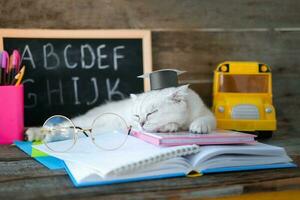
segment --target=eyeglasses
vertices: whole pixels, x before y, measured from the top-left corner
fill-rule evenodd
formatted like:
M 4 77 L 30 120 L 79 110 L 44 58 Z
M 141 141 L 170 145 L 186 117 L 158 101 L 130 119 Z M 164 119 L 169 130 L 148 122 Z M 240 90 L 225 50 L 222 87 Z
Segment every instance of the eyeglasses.
M 92 123 L 91 128 L 84 128 L 76 126 L 74 124 L 70 119 L 62 115 L 55 115 L 47 119 L 44 123 L 41 129 L 41 133 L 45 136 L 44 137 L 43 143 L 51 150 L 55 152 L 66 152 L 73 148 L 77 141 L 79 136 L 79 133 L 83 133 L 86 137 L 90 137 L 93 144 L 100 149 L 105 150 L 115 150 L 119 148 L 124 145 L 129 135 L 131 130 L 131 126 L 128 127 L 125 120 L 120 116 L 114 113 L 103 113 L 95 118 Z M 63 144 L 58 144 L 63 140 Z

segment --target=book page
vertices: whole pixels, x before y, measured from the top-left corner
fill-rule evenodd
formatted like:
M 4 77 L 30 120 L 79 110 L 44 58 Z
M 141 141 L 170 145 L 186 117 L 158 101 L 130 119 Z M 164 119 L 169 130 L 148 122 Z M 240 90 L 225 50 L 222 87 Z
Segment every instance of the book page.
M 202 163 L 197 163 L 200 165 L 195 167 L 201 171 L 206 169 L 226 167 L 238 167 L 243 166 L 264 165 L 268 164 L 285 163 L 293 161 L 286 155 L 280 156 L 270 156 L 254 155 L 234 154 L 221 154 L 223 155 L 216 156 L 211 159 L 207 160 Z
M 281 157 L 286 156 L 285 150 L 283 148 L 275 146 L 264 144 L 258 142 L 256 143 L 251 144 L 235 145 L 219 145 L 201 146 L 200 148 L 200 152 L 194 155 L 187 156 L 187 159 L 190 160 L 191 164 L 194 166 L 201 166 L 202 162 L 204 164 L 207 160 L 213 159 L 217 156 L 230 154 L 241 155 L 250 155 L 267 156 L 265 157 L 272 156 L 276 156 Z
M 178 158 L 174 158 L 154 164 L 140 170 L 124 175 L 112 177 L 105 177 L 104 179 L 98 171 L 85 165 L 81 164 L 71 161 L 65 161 L 66 167 L 67 167 L 67 171 L 75 185 L 78 186 L 85 184 L 95 184 L 100 183 L 104 181 L 118 180 L 118 181 L 127 179 L 147 177 L 151 176 L 155 176 L 171 174 L 188 174 L 192 167 L 186 163 L 185 158 L 179 157 Z

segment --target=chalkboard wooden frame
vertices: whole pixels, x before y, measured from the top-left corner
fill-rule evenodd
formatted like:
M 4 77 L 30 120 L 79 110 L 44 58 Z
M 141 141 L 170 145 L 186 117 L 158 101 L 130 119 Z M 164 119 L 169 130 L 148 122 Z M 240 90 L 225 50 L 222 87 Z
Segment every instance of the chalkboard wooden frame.
M 98 30 L 94 29 L 86 30 L 75 30 L 70 29 L 66 30 L 60 29 L 0 29 L 0 50 L 3 50 L 4 42 L 4 37 L 15 38 L 52 38 L 54 39 L 58 38 L 73 39 L 104 39 L 142 39 L 143 47 L 143 69 L 144 73 L 152 71 L 152 57 L 151 34 L 151 30 L 136 30 L 118 29 L 110 30 L 104 29 Z M 144 80 L 144 91 L 149 91 L 150 87 L 149 81 Z
M 56 114 L 60 114 L 70 117 L 74 117 L 84 113 L 94 107 L 110 101 L 116 101 L 127 97 L 131 93 L 137 93 L 150 90 L 149 80 L 141 80 L 136 77 L 143 73 L 151 72 L 152 66 L 151 32 L 148 30 L 67 30 L 60 29 L 58 30 L 42 29 L 0 29 L 0 50 L 6 48 L 10 53 L 15 48 L 19 49 L 23 55 L 27 55 L 23 64 L 28 65 L 23 82 L 26 86 L 24 91 L 25 123 L 26 126 L 39 126 L 49 117 Z M 65 57 L 64 61 L 61 56 L 66 56 L 66 49 L 72 49 L 67 51 L 71 58 L 72 68 Z M 53 50 L 48 51 L 49 54 L 45 57 L 45 50 L 47 46 L 51 46 Z M 117 49 L 123 49 L 122 53 L 118 54 Z M 123 67 L 118 68 L 118 62 L 122 64 Z M 47 58 L 51 51 L 51 59 Z M 26 48 L 21 48 L 26 43 Z M 63 52 L 60 51 L 63 46 Z M 104 61 L 101 61 L 101 55 Z

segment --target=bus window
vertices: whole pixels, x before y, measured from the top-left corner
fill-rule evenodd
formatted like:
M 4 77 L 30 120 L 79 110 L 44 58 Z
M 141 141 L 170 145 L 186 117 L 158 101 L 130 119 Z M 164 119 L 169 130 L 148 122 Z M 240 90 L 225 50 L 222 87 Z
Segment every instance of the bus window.
M 230 93 L 267 93 L 268 91 L 268 82 L 269 76 L 265 74 L 255 75 L 244 75 L 224 74 L 220 74 L 219 79 L 219 92 Z

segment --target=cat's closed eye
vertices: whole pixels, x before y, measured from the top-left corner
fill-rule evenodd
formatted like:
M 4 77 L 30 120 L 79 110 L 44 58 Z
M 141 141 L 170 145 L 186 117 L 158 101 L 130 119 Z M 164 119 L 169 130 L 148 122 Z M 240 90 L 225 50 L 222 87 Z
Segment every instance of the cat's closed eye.
M 158 110 L 158 109 L 155 110 L 149 113 L 147 113 L 146 118 L 146 119 L 151 115 L 159 111 Z

